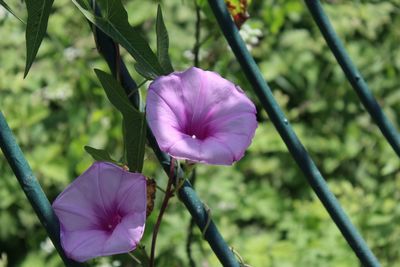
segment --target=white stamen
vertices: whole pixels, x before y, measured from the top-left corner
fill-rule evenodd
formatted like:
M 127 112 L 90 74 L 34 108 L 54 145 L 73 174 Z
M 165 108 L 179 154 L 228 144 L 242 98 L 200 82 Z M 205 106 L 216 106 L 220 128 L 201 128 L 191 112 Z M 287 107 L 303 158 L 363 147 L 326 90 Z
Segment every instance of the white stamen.
M 108 224 L 108 228 L 111 229 L 112 227 L 112 225 L 110 224 Z
M 192 139 L 196 139 L 196 135 L 192 135 Z

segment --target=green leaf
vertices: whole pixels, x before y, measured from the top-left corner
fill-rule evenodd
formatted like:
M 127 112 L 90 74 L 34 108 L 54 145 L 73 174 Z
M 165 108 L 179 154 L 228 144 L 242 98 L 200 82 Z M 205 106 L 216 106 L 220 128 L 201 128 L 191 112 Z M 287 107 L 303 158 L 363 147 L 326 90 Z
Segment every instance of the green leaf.
M 145 78 L 151 77 L 153 78 L 165 74 L 165 72 L 158 61 L 157 57 L 151 49 L 147 42 L 129 23 L 127 13 L 120 0 L 104 0 L 100 1 L 105 12 L 102 17 L 94 15 L 91 8 L 88 7 L 83 0 L 72 0 L 73 2 L 79 9 L 87 19 L 125 48 L 137 62 L 141 67 L 142 71 L 152 74 Z
M 134 67 L 138 74 L 139 74 L 145 78 L 147 80 L 153 80 L 157 78 L 158 76 L 159 75 L 154 75 L 153 73 L 148 71 L 148 69 L 147 69 L 142 65 L 138 63 L 136 63 L 135 62 Z
M 25 24 L 25 23 L 21 18 L 17 16 L 15 12 L 2 0 L 0 0 L 0 5 L 2 6 L 11 14 L 16 18 L 21 21 L 21 22 Z
M 97 69 L 94 70 L 104 89 L 109 100 L 114 106 L 116 108 L 124 115 L 128 115 L 132 113 L 141 113 L 135 109 L 131 104 L 122 87 L 111 75 L 107 73 Z
M 168 52 L 169 46 L 169 39 L 167 30 L 164 22 L 161 8 L 160 3 L 158 6 L 156 24 L 157 46 L 157 56 L 161 66 L 167 74 L 168 74 L 174 71 L 171 62 Z
M 26 65 L 25 70 L 24 77 L 26 77 L 33 62 L 36 56 L 44 36 L 46 33 L 47 26 L 53 2 L 53 0 L 26 0 L 26 4 L 28 13 L 28 16 L 26 30 Z
M 144 114 L 139 112 L 136 117 L 129 116 L 129 117 L 123 116 L 123 123 L 124 143 L 127 162 L 130 171 L 135 172 L 141 172 L 143 168 L 143 165 L 145 153 L 146 129 L 146 125 L 147 126 Z
M 98 149 L 88 146 L 84 146 L 85 151 L 89 154 L 97 161 L 103 161 L 115 163 L 119 163 L 118 162 L 111 158 L 111 157 L 107 151 L 103 149 Z
M 109 100 L 122 114 L 123 118 L 123 127 L 124 143 L 127 162 L 130 171 L 137 172 L 142 172 L 143 164 L 145 149 L 146 131 L 146 122 L 144 114 L 135 109 L 130 103 L 121 85 L 115 80 L 113 76 L 95 68 L 95 72 L 102 85 Z

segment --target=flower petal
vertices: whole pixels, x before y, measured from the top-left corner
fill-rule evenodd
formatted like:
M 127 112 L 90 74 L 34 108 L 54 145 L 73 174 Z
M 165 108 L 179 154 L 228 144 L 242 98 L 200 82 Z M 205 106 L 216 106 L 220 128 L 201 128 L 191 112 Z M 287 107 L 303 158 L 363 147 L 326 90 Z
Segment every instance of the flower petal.
M 254 105 L 246 96 L 243 91 L 239 91 L 233 83 L 223 78 L 217 73 L 209 71 L 204 71 L 195 67 L 193 67 L 184 72 L 175 74 L 181 78 L 181 80 L 183 95 L 186 103 L 192 114 L 192 121 L 199 123 L 204 121 L 204 119 L 210 118 L 210 113 L 212 118 L 223 116 L 238 114 L 245 112 L 256 113 Z
M 109 237 L 106 232 L 98 230 L 90 230 L 86 231 L 75 231 L 69 232 L 61 231 L 61 243 L 64 250 L 67 256 L 72 259 L 81 262 L 83 262 L 96 257 L 104 255 L 104 245 Z
M 182 126 L 185 122 L 177 116 L 172 109 L 172 107 L 165 102 L 157 93 L 152 90 L 148 92 L 147 99 L 147 104 L 155 108 L 147 108 L 147 120 L 153 132 L 153 134 L 157 136 L 157 141 L 161 149 L 165 150 L 173 144 L 174 140 L 181 138 L 182 134 Z
M 243 156 L 246 149 L 250 144 L 254 136 L 255 131 L 257 127 L 257 123 L 255 114 L 249 113 L 243 113 L 239 115 L 231 117 L 230 119 L 223 119 L 214 120 L 210 126 L 214 129 L 210 131 L 213 133 L 212 136 L 230 148 L 234 155 L 234 161 L 240 160 Z
M 103 214 L 96 214 L 95 209 L 91 207 L 85 207 L 84 201 L 81 205 L 77 205 L 74 198 L 74 201 L 70 201 L 68 200 L 59 204 L 53 205 L 56 214 L 65 231 L 74 231 L 91 229 L 94 230 L 99 230 L 102 228 Z M 74 195 L 70 194 L 72 199 Z
M 192 123 L 200 119 L 204 112 L 204 105 L 206 104 L 207 94 L 206 96 L 207 91 L 204 87 L 204 80 L 203 73 L 205 72 L 198 68 L 192 67 L 186 71 L 175 74 L 180 78 L 180 89 L 181 89 L 187 113 L 186 115 L 188 120 Z
M 235 157 L 234 153 L 229 146 L 217 139 L 213 137 L 209 137 L 211 138 L 208 138 L 202 142 L 201 149 L 201 162 L 207 163 L 207 164 L 230 165 L 235 161 Z
M 178 123 L 185 123 L 184 118 L 186 118 L 187 106 L 181 104 L 185 100 L 183 97 L 183 93 L 181 89 L 181 82 L 179 77 L 173 73 L 173 74 L 166 76 L 162 76 L 160 77 L 150 84 L 146 101 L 148 107 L 153 107 L 147 111 L 146 115 L 148 120 L 157 119 L 161 115 L 165 116 L 176 117 Z M 161 111 L 159 108 L 159 104 L 166 105 Z M 166 110 L 168 111 L 165 113 L 161 113 Z
M 146 190 L 146 180 L 144 176 L 140 174 L 126 172 L 125 175 L 130 177 L 126 177 L 123 181 L 116 197 L 116 202 L 118 203 L 117 210 L 121 212 L 121 213 L 125 215 L 129 215 L 133 213 L 145 213 L 147 205 Z
M 124 253 L 134 250 L 141 239 L 144 231 L 145 226 L 143 222 L 145 221 L 145 213 L 134 213 L 124 217 L 120 224 L 115 228 L 112 234 L 105 243 L 103 255 L 110 255 Z
M 200 140 L 189 137 L 185 137 L 174 144 L 167 152 L 175 158 L 180 159 L 191 160 L 191 161 L 209 164 L 230 165 L 233 163 L 234 158 L 234 154 L 229 147 L 223 144 L 217 139 L 212 137 L 205 140 Z
M 202 161 L 199 153 L 201 144 L 201 141 L 197 139 L 194 139 L 188 136 L 184 136 L 183 138 L 177 141 L 170 147 L 164 152 L 166 152 L 172 156 L 178 159 L 186 159 L 198 162 Z

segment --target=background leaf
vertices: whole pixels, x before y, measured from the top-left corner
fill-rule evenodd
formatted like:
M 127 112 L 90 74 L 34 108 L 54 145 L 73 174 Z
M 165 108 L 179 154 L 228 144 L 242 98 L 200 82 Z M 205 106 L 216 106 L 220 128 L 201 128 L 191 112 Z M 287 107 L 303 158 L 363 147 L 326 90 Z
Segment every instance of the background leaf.
M 21 18 L 17 16 L 15 12 L 9 7 L 7 3 L 6 3 L 2 0 L 0 0 L 0 5 L 4 7 L 11 15 L 12 13 L 12 15 L 23 23 L 25 23 Z
M 26 65 L 25 70 L 24 77 L 26 77 L 40 47 L 42 40 L 45 35 L 53 1 L 54 0 L 26 0 L 26 5 L 28 13 L 27 25 L 26 30 Z
M 106 93 L 109 100 L 114 106 L 116 108 L 124 115 L 128 115 L 132 113 L 139 113 L 130 103 L 123 89 L 119 84 L 112 76 L 107 73 L 97 69 L 94 70 L 103 87 Z
M 129 102 L 127 97 L 124 92 L 124 90 L 118 82 L 113 77 L 113 76 L 102 71 L 96 69 L 95 72 L 103 87 L 110 102 L 122 113 L 123 119 L 123 132 L 124 142 L 127 164 L 130 170 L 134 172 L 141 172 L 143 167 L 144 154 L 145 150 L 146 126 L 146 122 L 144 114 L 135 109 Z
M 149 73 L 149 77 L 153 78 L 165 74 L 165 72 L 158 61 L 157 57 L 151 49 L 147 42 L 129 23 L 127 13 L 122 4 L 119 0 L 107 0 L 99 1 L 103 4 L 101 9 L 106 13 L 101 17 L 94 15 L 91 9 L 87 6 L 83 0 L 72 0 L 74 3 L 84 15 L 87 19 L 116 41 L 128 51 L 146 73 Z
M 168 34 L 163 18 L 161 7 L 160 3 L 158 6 L 157 13 L 156 25 L 157 45 L 157 56 L 161 66 L 167 73 L 168 74 L 174 71 L 171 62 L 168 52 L 169 46 L 169 38 Z

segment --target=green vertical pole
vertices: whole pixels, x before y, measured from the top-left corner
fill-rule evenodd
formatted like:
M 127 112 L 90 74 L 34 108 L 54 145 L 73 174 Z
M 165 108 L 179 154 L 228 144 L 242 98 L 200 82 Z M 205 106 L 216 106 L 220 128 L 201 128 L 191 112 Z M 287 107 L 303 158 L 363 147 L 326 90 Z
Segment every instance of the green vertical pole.
M 329 189 L 327 184 L 320 172 L 293 130 L 272 94 L 271 90 L 263 77 L 240 35 L 237 28 L 233 22 L 231 17 L 223 0 L 207 0 L 214 14 L 225 37 L 242 68 L 242 69 L 264 108 L 267 112 L 269 116 L 294 159 L 307 178 L 310 185 L 319 198 L 349 244 L 364 266 L 373 267 L 381 266 L 378 261 L 348 217 L 333 194 Z
M 33 173 L 21 150 L 16 142 L 3 114 L 0 111 L 0 147 L 15 175 L 20 185 L 29 201 L 51 240 L 66 266 L 71 267 L 79 267 L 84 265 L 67 258 L 60 244 L 60 232 L 59 223 L 50 203 Z

